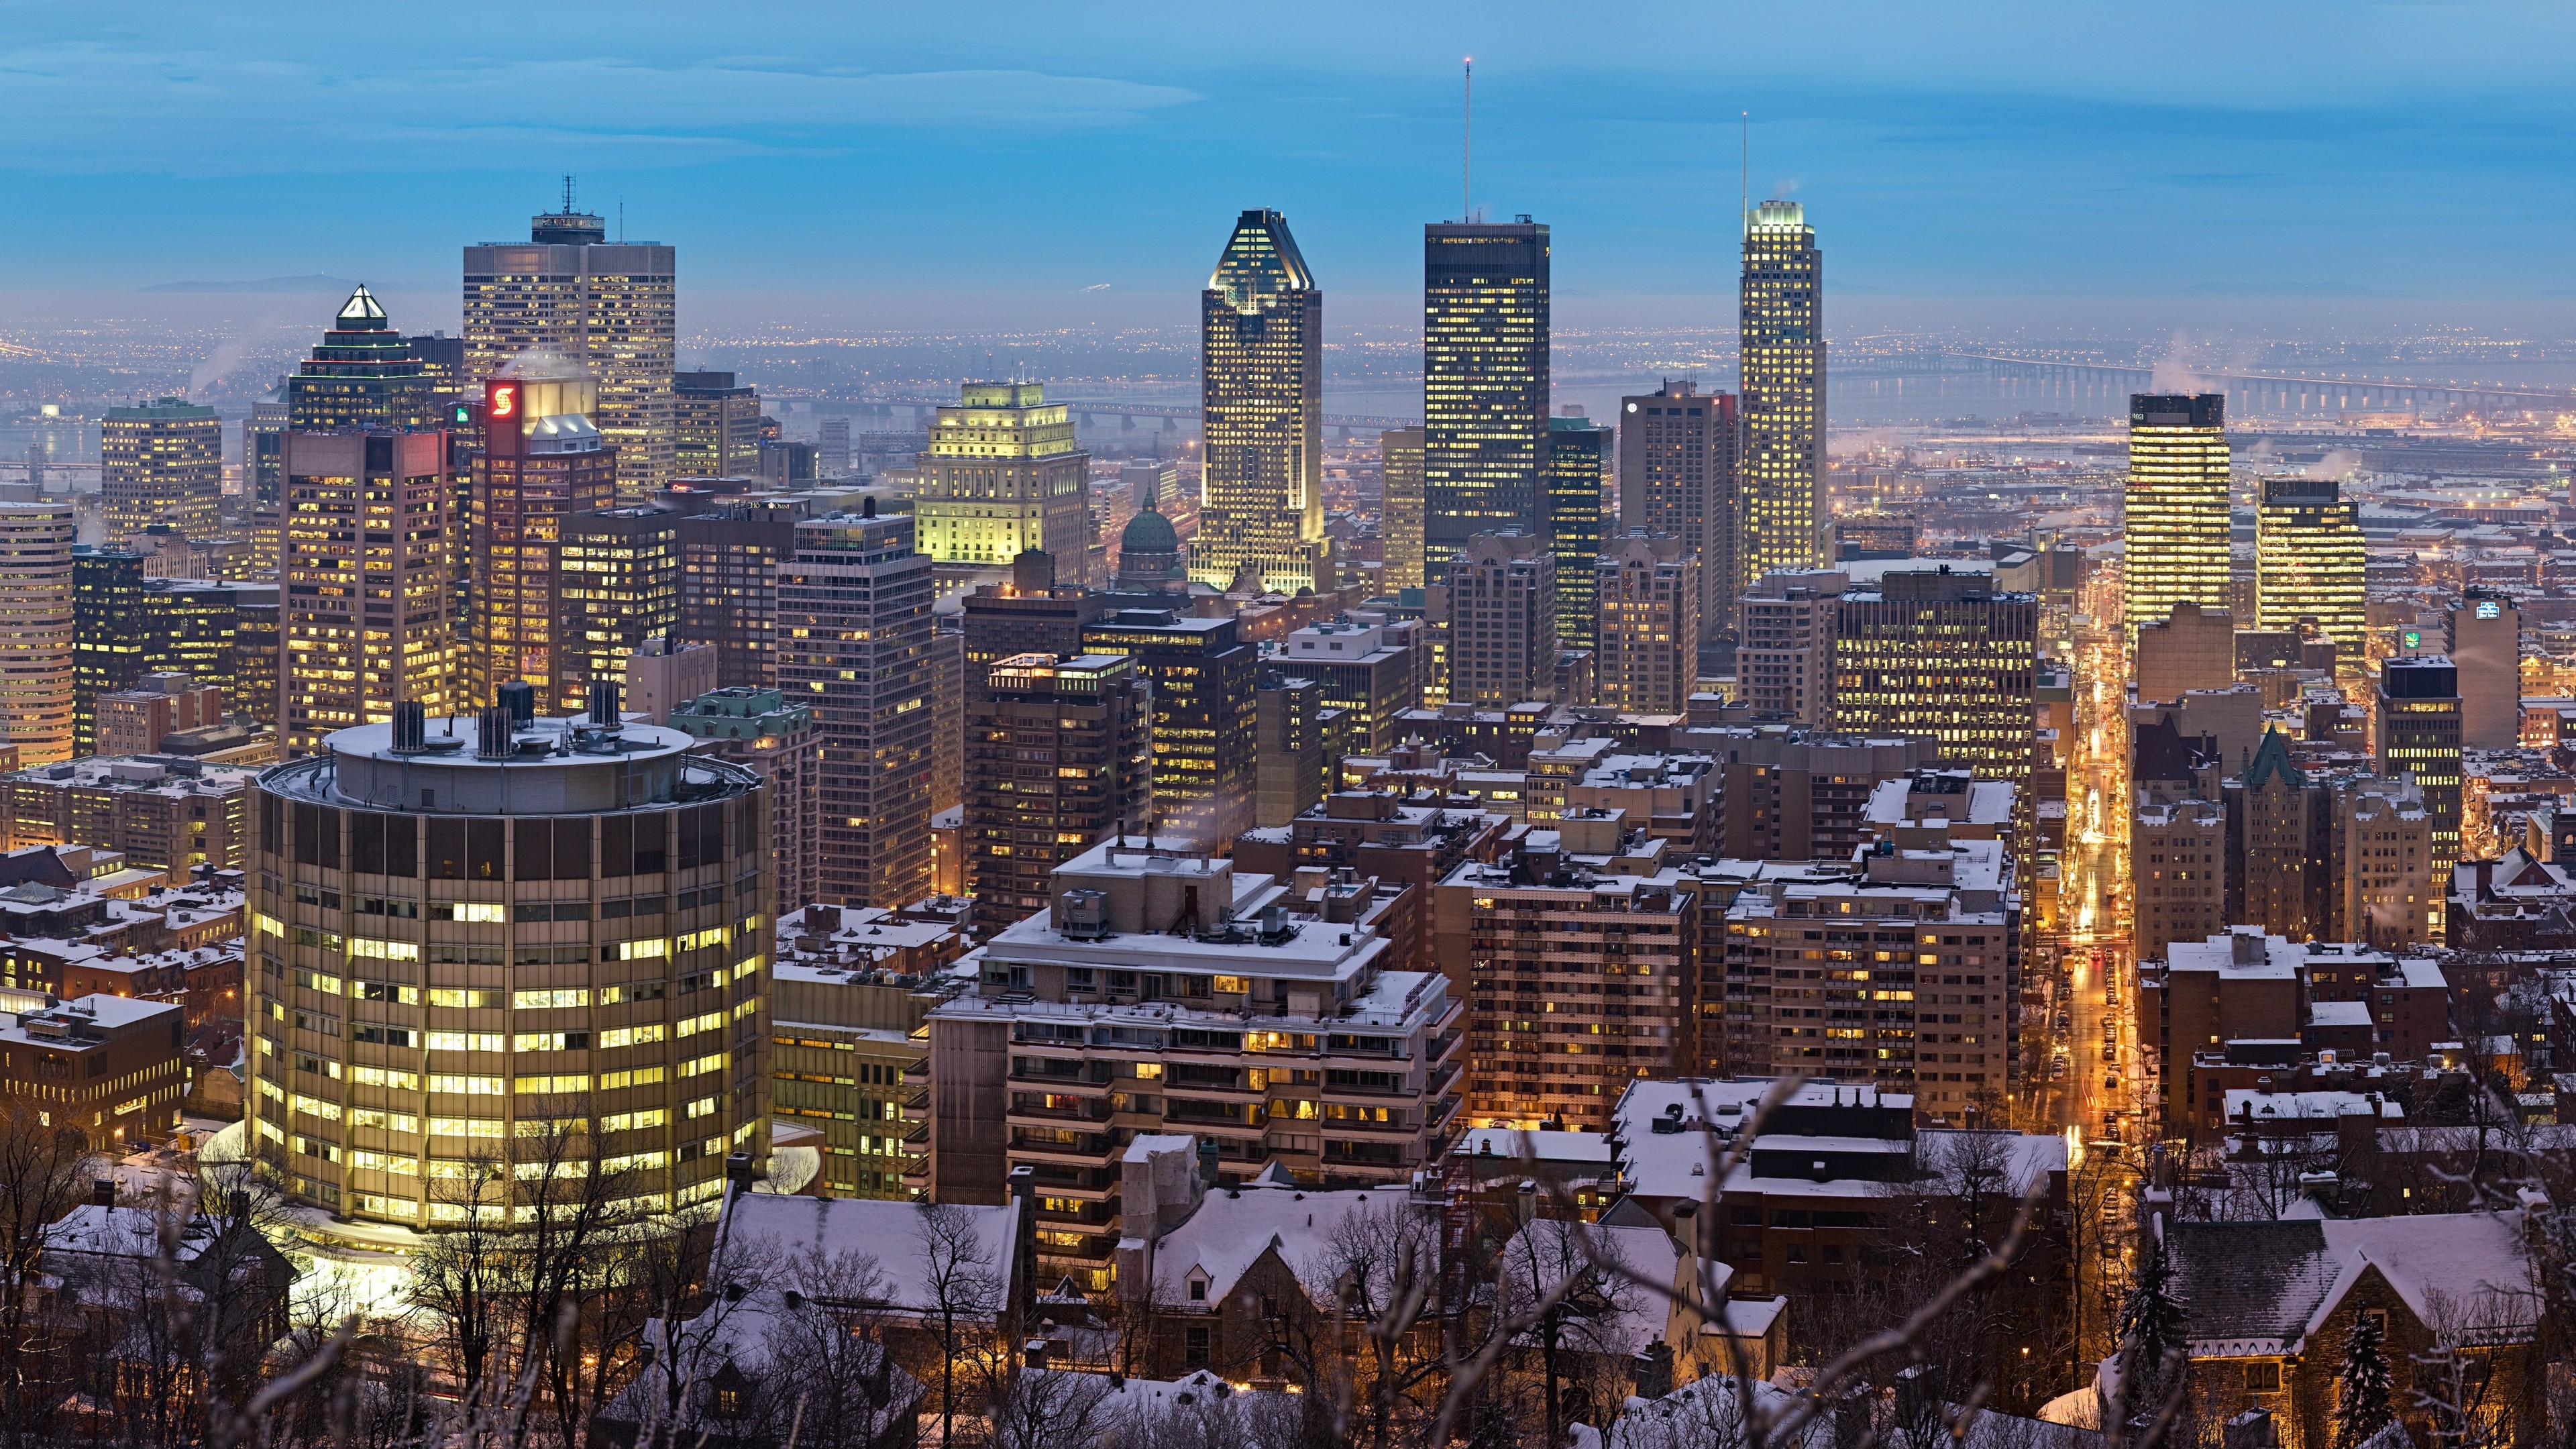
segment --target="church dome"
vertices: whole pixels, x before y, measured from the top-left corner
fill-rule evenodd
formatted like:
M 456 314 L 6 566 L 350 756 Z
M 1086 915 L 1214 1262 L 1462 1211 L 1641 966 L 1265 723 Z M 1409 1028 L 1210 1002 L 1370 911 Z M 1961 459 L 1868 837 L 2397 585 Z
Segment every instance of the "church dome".
M 1176 554 L 1181 544 L 1171 523 L 1157 511 L 1148 509 L 1139 512 L 1127 523 L 1121 537 L 1121 555 L 1129 553 Z

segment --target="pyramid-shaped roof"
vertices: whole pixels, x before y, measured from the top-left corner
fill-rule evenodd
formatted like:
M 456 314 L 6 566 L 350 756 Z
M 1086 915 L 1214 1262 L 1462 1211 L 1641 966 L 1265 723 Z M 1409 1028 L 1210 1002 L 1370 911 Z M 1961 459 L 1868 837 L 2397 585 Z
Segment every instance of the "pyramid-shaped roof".
M 2276 772 L 2294 789 L 2303 788 L 2307 782 L 2304 774 L 2291 759 L 2287 747 L 2287 740 L 2276 727 L 2267 726 L 2264 735 L 2242 777 L 2246 788 L 2259 788 Z
M 341 330 L 382 328 L 387 323 L 387 314 L 364 284 L 359 284 L 337 315 L 337 322 Z

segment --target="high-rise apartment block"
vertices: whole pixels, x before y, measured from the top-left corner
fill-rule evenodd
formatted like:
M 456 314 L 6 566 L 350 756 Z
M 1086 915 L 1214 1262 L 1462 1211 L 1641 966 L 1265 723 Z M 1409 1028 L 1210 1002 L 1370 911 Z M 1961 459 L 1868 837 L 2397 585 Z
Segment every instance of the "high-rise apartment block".
M 596 399 L 586 377 L 526 373 L 484 383 L 485 446 L 473 462 L 469 697 L 492 698 L 504 683 L 523 680 L 551 698 L 560 669 L 581 653 L 565 635 L 560 593 L 562 539 L 569 519 L 612 506 L 619 487 L 617 455 L 587 416 Z
M 284 438 L 281 573 L 283 650 L 278 711 L 281 746 L 290 755 L 315 753 L 337 730 L 391 720 L 400 700 L 443 714 L 460 708 L 458 649 L 451 612 L 450 550 L 462 546 L 447 525 L 452 475 L 448 433 L 352 427 L 330 432 L 290 431 Z
M 2462 703 L 2458 668 L 2447 656 L 2427 655 L 2384 659 L 2375 712 L 2377 731 L 2374 753 L 2379 774 L 2392 780 L 2410 778 L 2422 793 L 2422 806 L 2430 822 L 2434 878 L 2442 881 L 2460 856 L 2463 776 Z
M 913 518 L 872 516 L 838 514 L 797 524 L 795 555 L 780 570 L 778 688 L 815 710 L 823 748 L 814 894 L 826 904 L 902 906 L 929 895 L 931 770 L 933 762 L 932 560 L 916 550 Z
M 975 926 L 986 936 L 1047 908 L 1050 879 L 1057 866 L 1112 838 L 1147 839 L 1152 795 L 1150 685 L 1125 656 L 1027 653 L 994 662 L 966 704 L 964 858 Z
M 1550 551 L 1554 554 L 1557 597 L 1557 631 L 1561 648 L 1595 650 L 1602 597 L 1595 564 L 1609 549 L 1603 513 L 1613 462 L 1615 432 L 1577 415 L 1550 418 L 1545 507 Z
M 1684 714 L 1697 677 L 1701 562 L 1678 536 L 1634 530 L 1602 551 L 1595 570 L 1598 598 L 1595 701 L 1605 707 L 1636 713 Z
M 1203 467 L 1199 524 L 1191 549 L 1191 577 L 1224 590 L 1248 570 L 1270 591 L 1293 594 L 1301 588 L 1325 588 L 1331 582 L 1330 545 L 1323 532 L 1322 465 L 1323 298 L 1280 212 L 1266 210 L 1243 211 L 1202 296 L 1202 379 Z
M 2365 601 L 2366 561 L 2357 503 L 2340 498 L 2340 485 L 2331 478 L 2280 477 L 2261 480 L 2256 519 L 2256 629 L 2270 633 L 2293 633 L 2303 620 L 2311 620 L 2335 644 L 2337 677 L 2348 682 L 2357 679 L 2363 663 L 2367 625 Z
M 1554 697 L 1557 595 L 1553 556 L 1541 538 L 1518 531 L 1479 534 L 1466 542 L 1448 569 L 1450 668 L 1448 700 L 1453 703 L 1504 707 Z
M 1826 460 L 1826 351 L 1822 319 L 1821 254 L 1799 203 L 1768 199 L 1746 218 L 1740 306 L 1741 406 L 1743 445 L 1738 482 L 1743 533 L 1731 591 L 1771 570 L 1813 567 L 1820 559 L 1819 519 Z
M 541 1196 L 560 1206 L 572 1176 L 610 1175 L 616 1197 L 680 1208 L 719 1197 L 729 1153 L 767 1159 L 772 893 L 766 796 L 747 771 L 690 753 L 684 733 L 616 722 L 613 706 L 580 720 L 516 719 L 508 705 L 431 725 L 410 705 L 391 722 L 340 731 L 315 755 L 266 771 L 256 788 L 250 897 L 245 914 L 249 1148 L 296 1201 L 359 1220 L 427 1229 L 474 1219 L 503 1232 L 531 1220 Z
M 813 706 L 788 700 L 780 689 L 731 688 L 709 690 L 668 710 L 668 725 L 696 739 L 695 751 L 742 766 L 763 781 L 770 803 L 773 867 L 781 916 L 812 903 L 817 868 L 821 747 Z
M 445 419 L 425 363 L 415 356 L 411 340 L 392 328 L 384 309 L 363 285 L 343 305 L 325 336 L 284 384 L 289 428 L 302 431 L 326 431 L 347 428 L 410 430 L 436 426 Z
M 679 621 L 680 516 L 651 506 L 630 506 L 576 514 L 563 522 L 558 557 L 559 637 L 551 696 L 556 712 L 570 713 L 586 700 L 592 681 L 622 682 L 627 660 L 649 639 L 670 637 Z
M 2436 823 L 2420 791 L 2402 782 L 2373 780 L 2354 784 L 2335 792 L 2333 827 L 2339 871 L 2333 885 L 2334 939 L 2389 949 L 2403 949 L 2440 941 L 2445 910 L 2442 892 L 2450 874 L 2450 861 L 2441 857 L 2435 839 Z
M 1941 571 L 1890 571 L 1876 588 L 1855 587 L 1836 602 L 1834 637 L 1834 729 L 1873 736 L 1914 735 L 1935 741 L 1943 764 L 1968 767 L 1980 778 L 2009 782 L 2015 787 L 2017 806 L 2027 818 L 2035 748 L 2034 709 L 2039 604 L 2036 595 L 1999 591 L 1990 575 Z
M 922 551 L 941 564 L 1008 565 L 1026 550 L 1041 550 L 1054 557 L 1060 581 L 1073 585 L 1089 584 L 1088 454 L 1078 447 L 1071 413 L 1063 403 L 1046 404 L 1041 384 L 969 382 L 962 387 L 960 404 L 939 407 L 927 450 L 917 457 L 918 482 L 913 505 Z
M 688 371 L 673 374 L 674 476 L 682 478 L 727 478 L 752 476 L 758 465 L 761 413 L 756 388 L 738 384 L 735 373 L 724 371 Z
M 74 551 L 77 529 L 74 505 L 67 499 L 59 503 L 0 504 L 0 565 L 11 585 L 0 593 L 0 719 L 22 767 L 56 763 L 74 757 L 75 693 Z
M 1383 585 L 1388 591 L 1421 587 L 1424 582 L 1424 432 L 1420 428 L 1383 431 L 1379 436 L 1381 479 L 1380 547 Z
M 1551 1117 L 1576 1130 L 1606 1131 L 1623 1086 L 1638 1076 L 1670 1077 L 1689 1071 L 1699 904 L 1666 841 L 1655 840 L 1618 810 L 1584 810 L 1560 820 L 1550 850 L 1525 841 L 1517 859 L 1465 864 L 1443 882 L 1444 919 L 1462 905 L 1470 936 L 1465 968 L 1471 988 L 1465 1097 L 1472 1116 L 1530 1123 Z
M 1348 752 L 1348 722 L 1342 711 L 1329 705 L 1319 682 L 1289 671 L 1266 671 L 1256 693 L 1256 826 L 1267 829 L 1287 826 L 1330 794 L 1342 759 Z
M 2230 452 L 2224 429 L 2224 394 L 2179 395 L 2135 394 L 2130 399 L 2129 464 L 2124 517 L 2126 544 L 2124 579 L 2126 621 L 2130 629 L 2169 617 L 2175 604 L 2189 602 L 2214 611 L 2230 606 Z
M 1723 392 L 1701 394 L 1693 381 L 1666 381 L 1655 394 L 1623 397 L 1618 420 L 1618 503 L 1620 528 L 1678 535 L 1699 559 L 1703 595 L 1699 614 L 1706 635 L 1732 638 L 1738 623 L 1736 598 L 1751 581 L 1739 569 L 1738 554 L 1742 539 L 1742 511 L 1738 491 L 1738 452 L 1741 442 L 1736 398 Z
M 920 1185 L 935 1202 L 1003 1202 L 1011 1169 L 1025 1165 L 1037 1176 L 1038 1277 L 1106 1289 L 1122 1235 L 1122 1164 L 1139 1138 L 1185 1130 L 1210 1146 L 1219 1177 L 1244 1180 L 1273 1162 L 1299 1182 L 1320 1188 L 1403 1183 L 1440 1162 L 1461 1109 L 1456 1080 L 1464 1011 L 1441 975 L 1393 969 L 1394 945 L 1370 919 L 1338 921 L 1301 914 L 1289 883 L 1236 869 L 1224 860 L 1111 842 L 1056 868 L 1047 912 L 1010 926 L 985 944 L 980 992 L 945 1002 L 929 1015 L 929 1155 Z
M 123 545 L 157 524 L 170 526 L 184 538 L 197 539 L 216 530 L 222 468 L 222 420 L 215 409 L 166 396 L 146 405 L 109 408 L 101 425 L 101 478 L 108 544 Z
M 1739 637 L 1735 668 L 1745 704 L 1755 720 L 1815 727 L 1831 717 L 1833 697 L 1833 637 L 1838 599 L 1851 586 L 1848 572 L 1831 569 L 1773 571 L 1764 575 L 1736 605 Z
M 1253 824 L 1257 785 L 1256 736 L 1259 659 L 1256 647 L 1241 640 L 1236 617 L 1187 617 L 1169 609 L 1128 608 L 1106 615 L 1080 630 L 1083 653 L 1130 656 L 1150 687 L 1154 835 L 1189 841 L 1202 850 L 1220 849 Z
M 586 412 L 615 456 L 617 501 L 644 502 L 676 477 L 673 402 L 675 351 L 675 249 L 660 243 L 607 242 L 601 217 L 573 211 L 568 194 L 564 211 L 532 217 L 530 243 L 470 245 L 463 250 L 463 309 L 466 370 L 472 379 L 489 379 L 528 354 L 551 354 L 587 375 L 596 386 L 595 403 Z
M 2465 748 L 2489 750 L 2513 749 L 2520 741 L 2520 655 L 2521 610 L 2517 599 L 2506 591 L 2472 585 L 2445 610 L 2445 653 L 2457 669 L 2461 711 L 2461 742 Z
M 1475 535 L 1514 529 L 1543 541 L 1546 535 L 1544 483 L 1549 447 L 1550 369 L 1550 230 L 1523 217 L 1512 223 L 1436 223 L 1425 227 L 1423 517 L 1426 582 L 1442 582 Z
M 2130 853 L 2136 896 L 2136 950 L 2140 959 L 2162 958 L 2170 941 L 2198 941 L 2226 929 L 2225 906 L 2229 893 L 2225 814 L 2218 803 L 2188 797 L 2166 803 L 2137 804 L 2131 828 Z

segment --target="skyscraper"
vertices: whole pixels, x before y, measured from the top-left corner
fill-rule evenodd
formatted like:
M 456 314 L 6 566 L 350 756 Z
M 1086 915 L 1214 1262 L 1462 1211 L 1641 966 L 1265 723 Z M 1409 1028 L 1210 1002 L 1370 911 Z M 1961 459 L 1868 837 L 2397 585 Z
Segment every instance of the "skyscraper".
M 552 697 L 556 711 L 571 714 L 586 700 L 591 682 L 623 680 L 627 658 L 638 651 L 646 639 L 670 636 L 679 619 L 680 516 L 660 509 L 638 506 L 576 514 L 562 524 L 558 601 L 562 646 L 557 652 Z
M 740 503 L 720 505 L 709 513 L 682 515 L 677 524 L 681 566 L 677 637 L 688 643 L 709 645 L 718 653 L 717 686 L 727 688 L 766 688 L 778 685 L 777 595 L 779 566 L 794 553 L 794 517 L 789 511 Z
M 266 574 L 274 571 L 278 553 L 279 508 L 282 501 L 281 473 L 282 439 L 290 421 L 286 379 L 281 376 L 276 387 L 257 398 L 242 425 L 242 478 L 252 514 L 252 539 L 254 564 Z
M 144 557 L 129 550 L 74 547 L 71 570 L 73 594 L 73 750 L 75 757 L 94 754 L 96 702 L 100 697 L 132 688 L 151 665 L 148 655 L 149 636 L 142 615 Z
M 1553 555 L 1537 537 L 1514 531 L 1477 535 L 1467 543 L 1448 573 L 1450 635 L 1448 700 L 1455 703 L 1502 707 L 1554 698 L 1557 600 Z
M 1744 444 L 1739 481 L 1744 532 L 1727 594 L 1738 595 L 1749 582 L 1773 570 L 1813 567 L 1819 559 L 1819 516 L 1826 457 L 1826 355 L 1822 319 L 1821 254 L 1799 203 L 1772 199 L 1761 203 L 1747 220 L 1744 244 L 1740 320 L 1741 396 Z
M 2521 716 L 2520 634 L 2521 612 L 2517 598 L 2505 591 L 2472 584 L 2445 612 L 2445 652 L 2457 668 L 2463 746 L 2485 750 L 2510 750 L 2519 743 Z
M 760 402 L 754 387 L 738 385 L 735 373 L 727 371 L 676 372 L 674 385 L 675 477 L 748 477 L 758 466 Z
M 872 501 L 864 515 L 837 514 L 796 524 L 794 556 L 780 567 L 778 686 L 792 698 L 815 707 L 822 744 L 815 895 L 826 904 L 901 906 L 930 892 L 933 738 L 933 560 L 916 550 L 913 518 L 874 516 Z
M 2462 840 L 2462 706 L 2457 665 L 2442 655 L 2384 659 L 2377 700 L 2375 753 L 2378 773 L 2391 779 L 2411 778 L 2420 789 L 2431 832 L 2432 881 L 2445 881 L 2460 856 Z
M 601 217 L 573 211 L 568 183 L 564 211 L 532 217 L 530 242 L 471 245 L 463 250 L 463 309 L 466 370 L 474 382 L 494 377 L 512 360 L 530 352 L 552 353 L 590 374 L 597 392 L 590 416 L 615 459 L 617 496 L 641 503 L 675 477 L 672 407 L 675 349 L 675 250 L 659 243 L 607 243 Z
M 1623 397 L 1618 418 L 1619 528 L 1678 536 L 1700 562 L 1700 620 L 1704 672 L 1714 672 L 1718 662 L 1702 645 L 1738 635 L 1738 599 L 1758 576 L 1745 576 L 1737 568 L 1742 519 L 1738 488 L 1739 423 L 1736 397 L 1722 392 L 1701 394 L 1692 380 L 1666 381 L 1656 394 Z
M 1979 778 L 2008 781 L 2016 787 L 2015 809 L 2025 822 L 2031 815 L 2038 607 L 2037 595 L 1999 591 L 1991 575 L 1943 571 L 1889 571 L 1875 588 L 1860 585 L 1841 594 L 1835 605 L 1832 727 L 1839 732 L 1880 737 L 1911 736 L 1936 740 L 1942 764 L 1971 768 Z
M 320 752 L 337 730 L 391 721 L 396 703 L 407 700 L 442 715 L 462 708 L 448 560 L 455 545 L 443 523 L 452 465 L 447 433 L 350 427 L 328 432 L 290 431 L 283 440 L 284 518 L 280 575 L 284 658 L 279 709 L 282 748 L 290 756 Z
M 1425 227 L 1423 519 L 1426 582 L 1445 581 L 1451 563 L 1476 535 L 1516 528 L 1533 539 L 1546 538 L 1543 479 L 1547 461 L 1550 395 L 1550 229 L 1523 216 L 1510 224 L 1436 223 Z
M 73 758 L 75 660 L 73 549 L 77 531 L 74 505 L 67 499 L 58 503 L 0 504 L 0 566 L 10 583 L 0 594 L 0 726 L 6 729 L 6 742 L 18 747 L 20 768 L 61 762 Z
M 719 1197 L 730 1152 L 765 1161 L 770 1093 L 770 946 L 774 916 L 767 793 L 746 769 L 691 753 L 684 732 L 615 721 L 613 707 L 581 720 L 513 720 L 507 708 L 430 724 L 417 714 L 332 735 L 321 753 L 264 772 L 252 799 L 256 853 L 244 930 L 257 989 L 247 1100 L 248 1149 L 296 1200 L 354 1218 L 428 1229 L 476 1216 L 487 1230 L 508 1232 L 580 1193 L 564 1180 L 616 1172 L 638 1199 L 681 1208 Z M 485 1186 L 486 1164 L 517 1151 L 519 1163 Z
M 1240 638 L 1237 617 L 1191 617 L 1163 608 L 1124 608 L 1080 629 L 1084 654 L 1130 656 L 1151 689 L 1152 787 L 1155 837 L 1183 837 L 1205 850 L 1228 845 L 1254 822 L 1257 781 L 1256 752 L 1258 649 Z
M 995 662 L 965 704 L 965 863 L 975 925 L 989 935 L 1046 907 L 1049 878 L 1057 865 L 1122 832 L 1142 841 L 1148 829 L 1151 801 L 1150 689 L 1129 657 L 1093 654 L 1061 659 L 1050 653 L 1026 653 Z M 1041 779 L 1024 764 L 1040 751 L 1054 763 Z
M 1088 585 L 1088 454 L 1078 447 L 1069 410 L 1063 403 L 1046 404 L 1042 384 L 969 382 L 963 386 L 959 405 L 939 407 L 927 450 L 918 456 L 914 509 L 922 551 L 941 564 L 1008 565 L 1026 550 L 1042 550 L 1054 558 L 1061 583 Z
M 1382 587 L 1390 592 L 1424 585 L 1424 558 L 1423 429 L 1384 430 L 1379 437 L 1381 472 L 1380 550 L 1382 565 Z
M 1599 618 L 1595 670 L 1597 704 L 1635 713 L 1679 714 L 1685 711 L 1696 680 L 1700 561 L 1678 536 L 1634 530 L 1602 550 L 1596 566 Z
M 214 532 L 221 484 L 222 422 L 215 408 L 191 404 L 177 397 L 163 397 L 147 405 L 110 408 L 101 427 L 101 472 L 107 543 L 121 546 L 156 524 L 167 524 L 192 541 Z
M 392 329 L 384 309 L 362 284 L 348 299 L 321 341 L 285 384 L 289 428 L 310 431 L 365 427 L 405 430 L 435 426 L 441 419 L 441 410 L 426 365 L 415 355 L 409 339 Z
M 562 365 L 531 363 L 510 376 L 484 383 L 486 446 L 474 462 L 472 544 L 471 697 L 489 699 L 502 683 L 525 679 L 550 698 L 567 641 L 562 637 L 560 556 L 565 522 L 574 515 L 611 506 L 617 491 L 616 453 L 587 418 L 596 398 L 590 380 Z
M 1550 418 L 1545 510 L 1549 523 L 1548 537 L 1555 564 L 1557 599 L 1557 631 L 1561 648 L 1596 648 L 1600 595 L 1595 565 L 1605 550 L 1604 499 L 1611 472 L 1614 432 L 1577 415 Z
M 2266 632 L 2294 632 L 2302 619 L 2311 619 L 2336 645 L 2336 675 L 2347 681 L 2357 678 L 2362 667 L 2366 629 L 2364 541 L 2358 523 L 2359 504 L 2339 499 L 2339 485 L 2334 479 L 2287 477 L 2263 479 L 2257 514 L 2257 629 Z
M 1202 296 L 1202 409 L 1204 442 L 1200 521 L 1191 551 L 1191 578 L 1225 590 L 1247 567 L 1271 590 L 1286 593 L 1330 583 L 1329 542 L 1322 531 L 1322 297 L 1280 213 L 1268 210 L 1243 211 Z
M 2176 602 L 2196 602 L 2206 609 L 2228 609 L 2230 602 L 2229 446 L 2224 433 L 2224 395 L 2133 395 L 2130 401 L 2129 474 L 2125 491 L 2125 611 L 2128 628 L 2168 617 Z

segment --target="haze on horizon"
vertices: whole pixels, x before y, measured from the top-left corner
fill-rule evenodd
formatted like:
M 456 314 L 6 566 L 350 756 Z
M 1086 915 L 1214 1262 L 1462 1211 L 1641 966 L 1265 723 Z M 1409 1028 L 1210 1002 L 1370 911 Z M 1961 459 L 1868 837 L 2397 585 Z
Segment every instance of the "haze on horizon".
M 0 166 L 14 221 L 0 237 L 10 312 L 59 311 L 36 300 L 319 274 L 450 301 L 460 243 L 517 236 L 574 172 L 581 203 L 632 235 L 676 242 L 696 318 L 868 314 L 884 325 L 1141 324 L 1196 288 L 1241 207 L 1278 206 L 1345 315 L 1403 322 L 1419 280 L 1419 223 L 1459 213 L 1459 56 L 1476 54 L 1474 204 L 1496 218 L 1526 211 L 1553 226 L 1558 296 L 1608 319 L 1731 319 L 1741 111 L 1752 112 L 1750 191 L 1804 201 L 1827 249 L 1829 287 L 1869 312 L 1875 299 L 2067 301 L 2164 298 L 2197 317 L 2294 304 L 2526 303 L 2566 299 L 2558 232 L 2576 187 L 2556 154 L 2571 104 L 2556 81 L 2576 55 L 2576 14 L 2540 5 L 2176 4 L 2155 15 L 2013 1 L 1951 12 L 1870 0 L 1761 10 L 1630 4 L 1588 11 L 1499 3 L 1210 14 L 1195 6 L 771 7 L 713 31 L 704 7 L 447 7 L 434 12 L 129 5 L 108 25 L 86 12 L 11 5 L 0 80 L 16 143 Z

